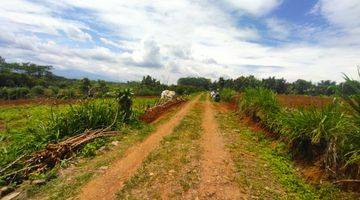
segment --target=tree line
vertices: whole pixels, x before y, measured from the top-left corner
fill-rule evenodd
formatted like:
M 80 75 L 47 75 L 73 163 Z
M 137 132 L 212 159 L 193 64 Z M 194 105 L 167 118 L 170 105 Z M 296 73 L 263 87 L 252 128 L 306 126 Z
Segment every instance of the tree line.
M 39 65 L 31 63 L 8 63 L 4 58 L 0 56 L 0 99 L 14 99 L 40 97 L 57 98 L 75 98 L 102 97 L 111 96 L 119 88 L 132 88 L 137 96 L 158 96 L 164 89 L 174 90 L 178 94 L 189 94 L 194 92 L 228 88 L 240 92 L 249 87 L 255 88 L 262 87 L 272 90 L 277 93 L 282 94 L 317 95 L 322 95 L 331 96 L 338 92 L 349 95 L 356 93 L 350 87 L 353 83 L 349 80 L 339 83 L 329 80 L 325 80 L 315 83 L 301 79 L 299 79 L 294 82 L 289 82 L 282 78 L 271 77 L 264 79 L 259 79 L 253 76 L 241 76 L 235 79 L 226 79 L 222 77 L 215 81 L 202 77 L 184 77 L 178 79 L 177 84 L 167 85 L 148 75 L 143 77 L 141 81 L 129 81 L 125 83 L 117 83 L 100 80 L 94 81 L 87 78 L 79 79 L 70 79 L 52 74 L 53 67 L 46 65 Z M 359 82 L 354 83 L 359 85 Z

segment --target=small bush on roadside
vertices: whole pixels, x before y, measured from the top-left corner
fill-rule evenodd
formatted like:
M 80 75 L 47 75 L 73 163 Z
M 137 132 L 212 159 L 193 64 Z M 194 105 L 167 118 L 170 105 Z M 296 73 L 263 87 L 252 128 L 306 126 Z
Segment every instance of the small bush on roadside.
M 229 88 L 225 88 L 221 90 L 220 93 L 221 100 L 225 101 L 226 102 L 230 102 L 234 100 L 234 98 L 236 95 L 237 94 L 236 91 L 233 90 Z
M 72 136 L 83 132 L 87 129 L 97 129 L 104 128 L 112 124 L 115 118 L 117 111 L 116 103 L 115 105 L 114 102 L 99 101 L 101 102 L 86 102 L 79 105 L 71 106 L 67 112 L 57 113 L 53 113 L 51 119 L 47 125 L 46 124 L 47 129 L 45 131 L 53 134 L 49 134 L 52 140 L 56 141 L 58 138 L 62 138 L 66 136 Z

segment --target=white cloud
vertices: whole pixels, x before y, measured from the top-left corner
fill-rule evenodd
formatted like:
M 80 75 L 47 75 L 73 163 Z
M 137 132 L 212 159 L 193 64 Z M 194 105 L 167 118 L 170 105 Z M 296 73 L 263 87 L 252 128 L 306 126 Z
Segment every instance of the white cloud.
M 356 0 L 344 0 L 340 1 L 334 0 L 320 0 L 313 10 L 312 13 L 316 12 L 320 12 L 330 23 L 343 27 L 347 28 L 358 27 L 360 26 L 360 1 Z
M 274 18 L 270 18 L 266 20 L 266 24 L 269 30 L 269 36 L 270 34 L 273 38 L 280 39 L 287 39 L 291 34 L 292 28 L 287 22 Z
M 264 15 L 268 13 L 274 9 L 281 4 L 282 0 L 223 0 L 226 2 L 230 3 L 234 8 L 242 10 L 249 13 L 253 15 Z

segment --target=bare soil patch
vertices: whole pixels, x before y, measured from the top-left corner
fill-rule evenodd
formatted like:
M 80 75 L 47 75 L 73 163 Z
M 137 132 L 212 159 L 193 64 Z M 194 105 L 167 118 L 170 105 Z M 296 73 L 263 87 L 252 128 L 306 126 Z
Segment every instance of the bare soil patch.
M 199 189 L 200 199 L 241 199 L 245 197 L 238 187 L 235 181 L 235 169 L 230 155 L 225 149 L 225 145 L 223 140 L 219 133 L 218 125 L 215 119 L 214 112 L 211 104 L 207 97 L 205 104 L 205 109 L 203 117 L 203 121 L 202 126 L 204 131 L 202 139 L 201 144 L 203 148 L 203 154 L 201 160 L 201 180 Z
M 184 105 L 184 107 L 171 119 L 167 122 L 158 126 L 155 132 L 150 135 L 146 140 L 139 144 L 127 150 L 124 157 L 120 159 L 115 161 L 103 174 L 97 177 L 92 180 L 83 188 L 79 197 L 81 199 L 91 200 L 92 199 L 96 200 L 103 199 L 116 199 L 116 192 L 122 188 L 125 181 L 129 179 L 136 171 L 140 167 L 142 163 L 149 154 L 152 151 L 158 146 L 163 137 L 167 135 L 173 131 L 173 129 L 185 116 L 197 101 L 198 101 L 199 97 Z

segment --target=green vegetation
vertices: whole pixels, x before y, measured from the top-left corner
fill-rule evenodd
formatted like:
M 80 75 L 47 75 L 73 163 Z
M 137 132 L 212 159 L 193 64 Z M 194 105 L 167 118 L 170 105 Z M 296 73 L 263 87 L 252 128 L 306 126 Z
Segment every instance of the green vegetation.
M 318 159 L 322 159 L 325 168 L 337 173 L 336 176 L 340 177 L 344 175 L 355 177 L 358 176 L 357 172 L 345 173 L 353 170 L 349 170 L 347 163 L 351 162 L 351 168 L 359 168 L 354 164 L 358 153 L 357 151 L 360 147 L 360 136 L 356 122 L 356 113 L 348 111 L 348 107 L 339 101 L 335 101 L 331 104 L 322 108 L 295 109 L 288 109 L 280 107 L 275 95 L 271 90 L 260 88 L 255 89 L 249 88 L 244 91 L 239 103 L 239 107 L 242 112 L 249 116 L 254 120 L 259 122 L 268 129 L 279 134 L 283 140 L 288 141 L 292 154 L 311 160 Z
M 6 123 L 6 129 L 0 132 L 1 145 L 0 154 L 0 166 L 3 167 L 17 158 L 22 155 L 31 153 L 44 148 L 49 142 L 56 142 L 68 137 L 79 134 L 89 129 L 97 129 L 104 128 L 114 123 L 113 129 L 119 129 L 126 123 L 131 123 L 136 127 L 138 123 L 136 120 L 138 115 L 144 112 L 144 108 L 155 104 L 156 99 L 139 99 L 132 105 L 132 99 L 126 91 L 119 93 L 119 100 L 110 99 L 94 100 L 89 100 L 73 105 L 52 107 L 48 106 L 31 106 L 4 108 L 0 116 L 1 119 L 8 120 Z M 99 139 L 92 144 L 86 145 L 83 151 L 83 155 L 91 155 L 91 153 L 107 141 Z M 28 114 L 27 119 L 23 119 L 23 114 Z M 28 113 L 22 113 L 24 108 Z
M 234 99 L 237 93 L 235 93 L 237 92 L 229 88 L 225 88 L 221 90 L 219 94 L 220 94 L 221 100 L 227 102 L 231 102 L 235 100 L 236 99 Z
M 251 75 L 252 76 L 241 76 L 235 79 L 228 79 L 220 78 L 212 84 L 212 88 L 216 88 L 220 89 L 226 88 L 230 88 L 239 92 L 243 91 L 247 88 L 254 88 L 261 87 L 272 90 L 274 92 L 280 94 L 289 94 L 310 95 L 314 96 L 319 95 L 327 95 L 325 96 L 337 95 L 337 93 L 345 93 L 351 95 L 356 94 L 356 91 L 352 90 L 352 83 L 346 79 L 345 82 L 339 83 L 329 80 L 323 80 L 317 83 L 313 83 L 302 79 L 299 79 L 291 83 L 282 78 L 279 79 L 274 77 L 270 77 L 265 79 L 258 79 Z

